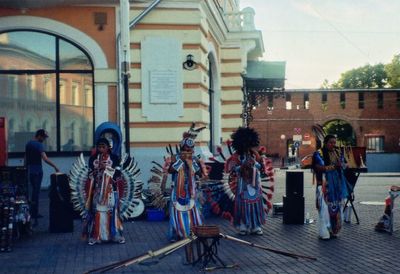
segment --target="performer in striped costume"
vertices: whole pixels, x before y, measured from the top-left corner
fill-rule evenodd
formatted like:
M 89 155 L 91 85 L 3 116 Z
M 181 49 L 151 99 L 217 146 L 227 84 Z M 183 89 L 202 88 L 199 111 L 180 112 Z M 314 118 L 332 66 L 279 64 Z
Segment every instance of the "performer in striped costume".
M 171 162 L 168 170 L 172 175 L 172 180 L 173 184 L 172 189 L 170 205 L 170 224 L 168 236 L 171 241 L 182 239 L 187 237 L 190 235 L 192 227 L 202 225 L 203 221 L 199 207 L 199 203 L 197 197 L 197 191 L 196 180 L 207 173 L 204 165 L 197 156 L 193 155 L 195 143 L 194 139 L 203 128 L 195 130 L 194 125 L 193 123 L 188 132 L 184 132 L 183 139 L 180 144 L 180 151 L 171 157 Z
M 257 132 L 250 128 L 239 127 L 232 135 L 232 146 L 236 152 L 225 162 L 225 173 L 229 175 L 229 181 L 236 186 L 233 220 L 233 224 L 239 229 L 239 233 L 243 235 L 250 233 L 259 235 L 263 234 L 262 226 L 265 222 L 266 218 L 266 214 L 264 210 L 263 195 L 260 172 L 266 169 L 265 159 L 259 155 L 257 148 L 259 144 L 259 138 Z

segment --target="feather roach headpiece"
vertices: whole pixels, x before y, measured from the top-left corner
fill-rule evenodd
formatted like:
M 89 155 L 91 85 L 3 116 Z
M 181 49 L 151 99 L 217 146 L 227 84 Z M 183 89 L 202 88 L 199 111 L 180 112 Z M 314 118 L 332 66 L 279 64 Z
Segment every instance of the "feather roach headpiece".
M 195 143 L 195 139 L 200 132 L 207 127 L 202 127 L 195 129 L 195 124 L 193 121 L 188 131 L 183 133 L 183 138 L 180 144 L 181 149 L 182 148 L 185 146 L 189 147 L 190 148 L 194 148 Z
M 259 143 L 259 136 L 257 132 L 254 129 L 246 127 L 240 127 L 231 135 L 232 141 L 232 146 L 236 151 L 237 153 L 242 154 L 248 152 L 251 148 L 258 147 Z

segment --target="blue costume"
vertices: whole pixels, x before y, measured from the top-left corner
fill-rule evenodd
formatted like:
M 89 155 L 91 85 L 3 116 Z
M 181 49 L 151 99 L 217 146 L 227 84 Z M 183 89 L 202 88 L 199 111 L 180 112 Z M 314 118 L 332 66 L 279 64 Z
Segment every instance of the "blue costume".
M 319 211 L 319 236 L 323 239 L 328 239 L 331 237 L 336 237 L 340 230 L 343 222 L 343 200 L 347 197 L 348 193 L 346 184 L 347 182 L 343 172 L 344 160 L 339 150 L 335 148 L 331 151 L 324 147 L 315 152 L 313 156 L 313 166 L 316 174 L 317 184 L 316 194 L 317 202 L 317 208 Z

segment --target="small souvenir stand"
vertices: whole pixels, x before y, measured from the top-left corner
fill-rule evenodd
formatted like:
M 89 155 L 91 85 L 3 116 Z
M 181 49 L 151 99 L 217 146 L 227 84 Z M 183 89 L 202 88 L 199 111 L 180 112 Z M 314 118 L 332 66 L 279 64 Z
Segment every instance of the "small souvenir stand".
M 31 230 L 28 195 L 28 188 L 26 170 L 24 167 L 12 167 L 2 166 L 0 169 L 0 252 L 11 252 L 13 240 L 20 238 L 21 234 L 30 232 Z

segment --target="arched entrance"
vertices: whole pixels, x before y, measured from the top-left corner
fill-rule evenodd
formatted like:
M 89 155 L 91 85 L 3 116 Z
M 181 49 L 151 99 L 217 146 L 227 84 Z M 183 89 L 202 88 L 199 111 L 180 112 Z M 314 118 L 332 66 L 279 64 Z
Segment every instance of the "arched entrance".
M 323 128 L 326 134 L 336 135 L 337 139 L 337 145 L 340 146 L 356 146 L 357 142 L 356 141 L 356 135 L 351 124 L 346 121 L 339 119 L 334 119 L 336 120 L 331 120 L 327 122 L 323 125 Z

